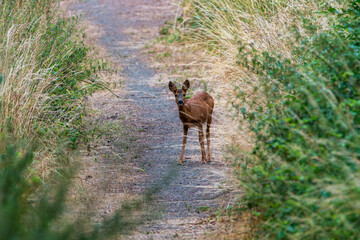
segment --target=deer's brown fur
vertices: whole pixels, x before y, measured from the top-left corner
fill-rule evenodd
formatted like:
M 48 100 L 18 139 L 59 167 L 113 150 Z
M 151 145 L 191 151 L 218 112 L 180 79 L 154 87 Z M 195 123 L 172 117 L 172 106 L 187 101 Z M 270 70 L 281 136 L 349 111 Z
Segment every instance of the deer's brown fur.
M 190 86 L 190 83 L 187 79 L 183 84 L 182 89 L 177 89 L 175 83 L 169 82 L 169 89 L 174 93 L 176 101 L 179 111 L 179 117 L 183 124 L 183 143 L 181 155 L 178 163 L 182 164 L 183 162 L 185 147 L 187 140 L 188 129 L 191 127 L 197 127 L 199 130 L 199 140 L 201 148 L 202 158 L 202 163 L 211 162 L 210 145 L 210 127 L 212 120 L 212 114 L 214 106 L 214 100 L 208 93 L 204 92 L 196 94 L 188 100 L 185 99 L 186 93 Z M 206 159 L 206 156 L 204 142 L 203 124 L 207 124 L 206 132 L 206 136 L 208 149 L 208 155 Z

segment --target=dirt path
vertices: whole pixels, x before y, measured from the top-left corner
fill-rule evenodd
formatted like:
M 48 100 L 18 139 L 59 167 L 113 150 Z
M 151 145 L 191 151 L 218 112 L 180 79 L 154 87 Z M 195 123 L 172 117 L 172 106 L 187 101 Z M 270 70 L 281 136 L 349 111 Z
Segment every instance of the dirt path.
M 99 217 L 111 215 L 123 199 L 130 198 L 137 194 L 141 194 L 168 174 L 171 169 L 175 169 L 172 182 L 158 193 L 154 204 L 162 205 L 163 218 L 153 221 L 149 221 L 138 229 L 129 239 L 199 239 L 208 238 L 214 227 L 209 219 L 215 209 L 229 201 L 229 168 L 222 159 L 221 146 L 221 136 L 216 131 L 216 120 L 213 125 L 212 144 L 213 163 L 206 165 L 201 164 L 201 156 L 197 133 L 195 130 L 190 131 L 185 153 L 186 159 L 184 166 L 175 166 L 180 155 L 182 136 L 182 127 L 174 100 L 166 85 L 158 83 L 156 71 L 147 64 L 141 51 L 147 42 L 155 37 L 165 20 L 170 20 L 176 15 L 177 7 L 173 2 L 162 0 L 89 0 L 71 6 L 72 12 L 85 14 L 85 19 L 95 26 L 99 37 L 98 42 L 108 53 L 113 55 L 112 59 L 122 67 L 123 71 L 120 76 L 125 82 L 114 90 L 122 98 L 116 98 L 107 92 L 99 92 L 89 100 L 98 113 L 95 120 L 107 127 L 105 141 L 97 146 L 90 146 L 91 154 L 84 154 L 85 169 L 82 174 L 84 181 L 84 188 L 91 192 L 95 199 L 92 203 L 94 211 L 93 215 Z

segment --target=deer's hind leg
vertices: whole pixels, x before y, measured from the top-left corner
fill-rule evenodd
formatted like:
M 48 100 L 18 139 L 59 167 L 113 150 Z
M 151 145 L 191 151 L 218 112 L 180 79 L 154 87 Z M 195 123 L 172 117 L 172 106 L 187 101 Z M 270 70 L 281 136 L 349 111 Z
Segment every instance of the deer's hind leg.
M 212 120 L 212 114 L 209 114 L 207 121 L 206 135 L 207 143 L 208 153 L 208 157 L 207 161 L 210 162 L 212 161 L 211 157 L 210 148 L 210 128 Z
M 198 127 L 199 129 L 199 140 L 201 148 L 202 158 L 202 163 L 206 163 L 206 156 L 204 142 L 204 138 L 203 127 L 201 123 Z

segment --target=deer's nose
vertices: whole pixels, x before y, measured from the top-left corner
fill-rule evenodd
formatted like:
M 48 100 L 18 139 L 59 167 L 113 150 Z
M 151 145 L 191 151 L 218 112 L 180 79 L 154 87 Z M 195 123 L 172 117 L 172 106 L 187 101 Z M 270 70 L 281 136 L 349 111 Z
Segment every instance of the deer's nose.
M 181 107 L 183 104 L 183 100 L 178 100 L 178 103 Z

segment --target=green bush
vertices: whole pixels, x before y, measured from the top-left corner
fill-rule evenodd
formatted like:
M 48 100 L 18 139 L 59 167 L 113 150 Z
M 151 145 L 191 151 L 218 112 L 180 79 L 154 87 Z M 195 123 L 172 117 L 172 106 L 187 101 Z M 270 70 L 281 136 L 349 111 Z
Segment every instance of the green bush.
M 25 148 L 20 144 L 14 143 L 14 139 L 0 137 L 0 239 L 8 240 L 10 239 L 35 240 L 48 239 L 46 240 L 80 239 L 84 240 L 109 239 L 120 235 L 127 234 L 135 227 L 144 222 L 144 220 L 154 216 L 154 214 L 140 212 L 147 203 L 152 200 L 153 194 L 159 190 L 156 187 L 150 190 L 143 198 L 129 202 L 123 202 L 121 208 L 117 210 L 113 216 L 105 219 L 96 223 L 86 222 L 82 216 L 77 220 L 74 213 L 66 205 L 66 198 L 69 187 L 75 173 L 73 167 L 66 166 L 59 170 L 57 175 L 45 185 L 41 181 L 31 169 L 33 161 L 33 152 Z
M 360 239 L 360 111 L 360 60 L 359 56 L 360 44 L 360 0 L 353 0 L 343 9 L 337 9 L 328 5 L 327 11 L 318 12 L 335 20 L 328 31 L 318 33 L 315 26 L 304 21 L 304 27 L 314 34 L 306 39 L 299 34 L 291 60 L 270 51 L 260 52 L 252 51 L 245 52 L 244 48 L 240 48 L 239 63 L 258 75 L 261 81 L 261 90 L 265 95 L 265 106 L 259 107 L 254 111 L 250 111 L 238 105 L 235 106 L 248 120 L 257 137 L 256 144 L 252 158 L 246 162 L 240 159 L 241 179 L 246 193 L 245 202 L 262 221 L 258 229 L 259 238 L 284 239 Z

